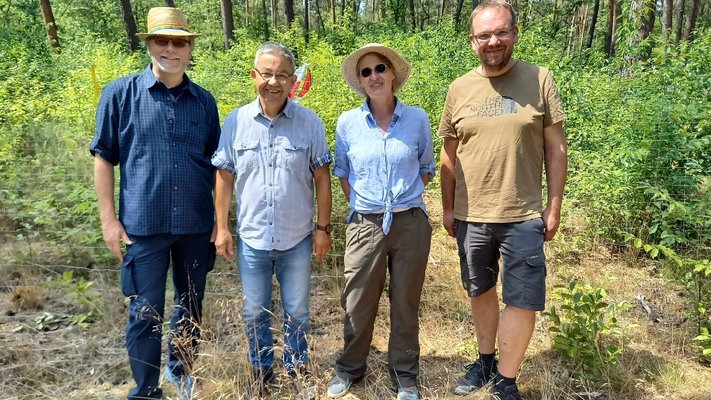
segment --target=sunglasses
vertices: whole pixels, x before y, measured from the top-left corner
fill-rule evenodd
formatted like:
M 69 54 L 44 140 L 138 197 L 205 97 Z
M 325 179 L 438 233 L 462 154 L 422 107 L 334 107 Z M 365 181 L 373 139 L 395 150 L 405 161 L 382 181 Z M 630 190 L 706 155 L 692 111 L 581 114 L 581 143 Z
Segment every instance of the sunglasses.
M 384 73 L 387 68 L 387 65 L 381 63 L 375 66 L 374 69 L 368 67 L 361 69 L 360 74 L 362 77 L 366 78 L 370 76 L 373 72 L 380 74 Z
M 175 39 L 159 38 L 153 38 L 152 40 L 154 44 L 155 44 L 162 47 L 168 46 L 168 44 L 172 42 L 174 48 L 183 48 L 189 45 L 190 42 L 186 40 Z

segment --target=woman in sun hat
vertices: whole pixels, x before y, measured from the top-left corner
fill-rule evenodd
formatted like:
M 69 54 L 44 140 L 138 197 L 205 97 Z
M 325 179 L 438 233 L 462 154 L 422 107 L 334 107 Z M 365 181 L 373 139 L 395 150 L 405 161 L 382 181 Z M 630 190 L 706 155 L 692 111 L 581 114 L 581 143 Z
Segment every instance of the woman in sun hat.
M 391 329 L 388 348 L 388 361 L 390 374 L 398 389 L 398 400 L 419 400 L 417 385 L 419 366 L 418 310 L 430 247 L 431 231 L 422 195 L 426 185 L 435 173 L 433 146 L 428 117 L 422 109 L 406 105 L 394 95 L 408 79 L 411 67 L 404 57 L 389 47 L 373 43 L 364 46 L 347 56 L 342 65 L 342 73 L 348 85 L 366 99 L 361 106 L 343 113 L 337 122 L 334 175 L 339 177 L 344 194 L 349 203 L 344 264 L 345 285 L 341 303 L 345 311 L 343 352 L 336 362 L 336 372 L 326 393 L 331 398 L 340 398 L 348 392 L 351 384 L 364 376 L 379 300 L 389 276 L 390 322 Z

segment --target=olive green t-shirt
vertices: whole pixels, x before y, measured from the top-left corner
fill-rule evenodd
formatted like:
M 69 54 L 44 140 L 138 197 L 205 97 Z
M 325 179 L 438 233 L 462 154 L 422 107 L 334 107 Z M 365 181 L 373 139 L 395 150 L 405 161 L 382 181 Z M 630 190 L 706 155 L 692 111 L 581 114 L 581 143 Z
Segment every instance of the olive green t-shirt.
M 513 67 L 501 76 L 486 78 L 473 69 L 450 84 L 438 134 L 445 139 L 455 139 L 459 141 L 456 153 L 455 176 L 454 217 L 459 220 L 474 222 L 502 223 L 523 221 L 539 217 L 542 210 L 542 172 L 544 157 L 543 128 L 565 120 L 565 115 L 552 76 L 548 70 L 516 59 Z

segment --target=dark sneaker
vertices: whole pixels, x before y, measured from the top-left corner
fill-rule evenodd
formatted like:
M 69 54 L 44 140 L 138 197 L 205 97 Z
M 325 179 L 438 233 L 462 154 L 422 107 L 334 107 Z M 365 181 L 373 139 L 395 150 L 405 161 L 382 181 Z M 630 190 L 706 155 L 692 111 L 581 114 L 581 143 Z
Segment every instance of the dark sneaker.
M 496 359 L 487 369 L 480 360 L 478 360 L 465 366 L 466 370 L 465 376 L 456 382 L 454 386 L 454 393 L 462 396 L 470 394 L 473 391 L 481 388 L 490 383 L 494 380 L 497 368 Z
M 522 397 L 520 395 L 516 383 L 506 386 L 495 384 L 492 391 L 496 399 L 503 400 L 522 400 Z

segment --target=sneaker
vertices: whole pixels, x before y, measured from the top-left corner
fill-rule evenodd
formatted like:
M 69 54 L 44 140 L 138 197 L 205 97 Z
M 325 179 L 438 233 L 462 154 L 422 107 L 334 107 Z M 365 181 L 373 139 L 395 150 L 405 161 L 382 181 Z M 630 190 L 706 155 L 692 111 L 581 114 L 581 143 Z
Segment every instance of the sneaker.
M 170 369 L 171 368 L 166 368 L 164 374 L 165 379 L 177 386 L 177 395 L 180 400 L 188 400 L 193 399 L 194 391 L 194 381 L 191 376 L 187 375 L 180 377 L 175 376 Z
M 347 394 L 349 390 L 352 383 L 351 379 L 347 378 L 342 378 L 337 375 L 333 377 L 333 378 L 329 384 L 327 394 L 329 398 L 339 398 Z
M 398 400 L 419 400 L 419 393 L 417 387 L 413 386 L 411 387 L 404 387 L 406 388 L 400 387 L 398 388 L 397 399 Z
M 497 364 L 496 359 L 486 372 L 485 368 L 480 359 L 476 361 L 465 366 L 466 370 L 465 376 L 456 382 L 454 388 L 454 393 L 462 396 L 470 394 L 473 391 L 483 387 L 489 383 L 493 382 L 497 368 Z
M 507 386 L 499 385 L 498 383 L 494 385 L 492 392 L 496 399 L 503 400 L 523 400 L 519 393 L 516 383 Z

